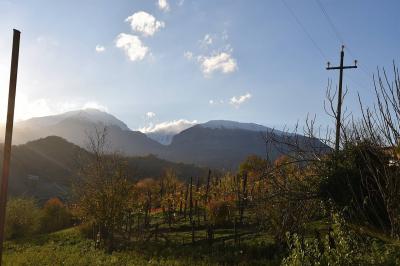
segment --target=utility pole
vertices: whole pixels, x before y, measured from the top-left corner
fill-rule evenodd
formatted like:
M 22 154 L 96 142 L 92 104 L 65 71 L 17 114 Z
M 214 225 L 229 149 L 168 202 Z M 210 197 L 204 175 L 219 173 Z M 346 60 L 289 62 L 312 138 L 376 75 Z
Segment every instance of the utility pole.
M 10 166 L 12 135 L 14 118 L 14 114 L 15 100 L 17 79 L 18 65 L 19 52 L 20 38 L 20 31 L 13 29 L 13 41 L 11 62 L 11 66 L 9 87 L 9 91 L 8 106 L 6 128 L 4 148 L 4 154 L 2 174 L 0 196 L 0 264 L 1 266 L 2 259 L 4 234 L 4 230 L 6 210 L 7 195 L 8 185 L 8 181 Z
M 354 66 L 344 66 L 344 46 L 343 44 L 341 48 L 340 61 L 340 66 L 336 67 L 330 67 L 330 62 L 327 63 L 327 70 L 340 70 L 339 73 L 339 82 L 338 101 L 336 117 L 336 129 L 335 148 L 335 152 L 338 152 L 339 150 L 340 139 L 341 119 L 342 97 L 342 92 L 343 74 L 343 70 L 346 69 L 357 68 L 357 60 L 354 61 Z

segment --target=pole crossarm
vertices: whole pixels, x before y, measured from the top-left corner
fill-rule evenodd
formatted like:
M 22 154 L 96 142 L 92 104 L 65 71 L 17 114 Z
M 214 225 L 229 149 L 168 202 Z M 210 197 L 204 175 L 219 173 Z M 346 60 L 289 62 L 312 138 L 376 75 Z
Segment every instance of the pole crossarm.
M 348 69 L 357 68 L 357 66 L 355 65 L 353 66 L 347 66 L 339 67 L 341 66 L 335 67 L 328 67 L 325 69 L 329 70 L 333 70 Z

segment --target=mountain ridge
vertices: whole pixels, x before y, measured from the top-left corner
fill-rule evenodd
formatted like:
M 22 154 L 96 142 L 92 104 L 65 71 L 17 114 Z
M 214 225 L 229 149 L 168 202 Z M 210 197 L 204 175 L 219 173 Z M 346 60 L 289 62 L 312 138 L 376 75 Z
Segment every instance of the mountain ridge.
M 249 155 L 256 155 L 274 160 L 290 148 L 284 141 L 276 147 L 266 149 L 266 134 L 273 133 L 278 139 L 287 138 L 294 140 L 298 137 L 305 144 L 308 137 L 286 133 L 253 123 L 244 123 L 226 120 L 211 120 L 205 123 L 193 125 L 172 136 L 169 146 L 162 144 L 142 132 L 130 130 L 125 123 L 114 116 L 98 110 L 84 110 L 71 112 L 54 116 L 36 118 L 17 123 L 14 132 L 14 143 L 19 144 L 53 135 L 61 137 L 81 147 L 86 148 L 88 143 L 88 138 L 106 126 L 110 151 L 116 151 L 128 156 L 142 156 L 155 155 L 161 158 L 172 162 L 193 164 L 203 167 L 209 167 L 228 170 L 235 170 L 242 161 Z
M 100 122 L 107 126 L 108 125 L 114 125 L 119 127 L 123 130 L 130 130 L 128 126 L 123 122 L 111 114 L 94 108 L 87 108 L 85 109 L 81 109 L 67 112 L 55 115 L 46 116 L 40 117 L 34 117 L 16 123 L 16 126 L 29 127 L 46 126 L 44 127 L 54 125 L 61 122 L 66 119 L 72 118 L 84 120 L 89 121 L 93 123 L 97 123 Z

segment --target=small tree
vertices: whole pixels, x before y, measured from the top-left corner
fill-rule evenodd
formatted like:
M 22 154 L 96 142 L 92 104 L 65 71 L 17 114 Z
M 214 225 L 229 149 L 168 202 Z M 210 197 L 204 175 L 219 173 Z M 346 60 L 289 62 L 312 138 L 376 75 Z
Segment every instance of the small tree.
M 40 210 L 33 199 L 25 198 L 12 198 L 8 200 L 7 205 L 5 227 L 5 235 L 6 239 L 10 239 L 29 236 L 37 232 L 39 228 L 41 215 Z
M 264 194 L 255 201 L 257 216 L 261 218 L 261 224 L 274 235 L 277 242 L 281 244 L 285 243 L 285 238 L 286 232 L 293 232 L 302 233 L 304 225 L 313 218 L 318 211 L 319 206 L 318 203 L 319 177 L 314 177 L 312 165 L 306 167 L 294 162 L 288 156 L 284 156 L 276 160 L 273 170 L 268 175 L 264 181 L 265 185 L 262 187 L 265 189 Z
M 229 224 L 232 220 L 234 216 L 234 201 L 230 200 L 211 200 L 208 205 L 208 209 L 210 220 L 211 223 L 216 226 L 221 226 Z
M 41 221 L 42 232 L 53 232 L 67 227 L 71 225 L 71 218 L 72 218 L 71 214 L 64 204 L 60 200 L 59 198 L 50 198 L 45 204 L 43 208 L 43 215 Z
M 180 194 L 182 183 L 177 179 L 176 174 L 172 169 L 168 169 L 163 176 L 160 181 L 160 185 L 162 189 L 162 195 L 160 204 L 164 213 L 164 216 L 170 227 L 174 219 L 176 213 L 175 213 L 177 209 L 180 202 Z
M 159 187 L 157 182 L 154 179 L 150 178 L 146 178 L 137 182 L 135 186 L 135 190 L 137 193 L 138 198 L 137 199 L 137 204 L 142 212 L 144 212 L 144 223 L 146 227 L 150 224 L 150 215 L 152 207 L 157 205 L 159 200 L 158 199 L 158 195 L 157 191 L 159 191 Z
M 130 210 L 130 200 L 133 189 L 133 184 L 128 179 L 126 168 L 126 164 L 122 156 L 115 153 L 111 154 L 107 152 L 107 142 L 106 140 L 107 132 L 106 128 L 102 130 L 95 130 L 95 134 L 89 137 L 89 143 L 88 148 L 92 153 L 92 158 L 81 167 L 81 178 L 76 187 L 77 194 L 78 194 L 81 219 L 85 222 L 93 223 L 106 248 L 109 252 L 113 251 L 115 238 L 117 234 L 122 232 L 122 228 L 126 217 Z

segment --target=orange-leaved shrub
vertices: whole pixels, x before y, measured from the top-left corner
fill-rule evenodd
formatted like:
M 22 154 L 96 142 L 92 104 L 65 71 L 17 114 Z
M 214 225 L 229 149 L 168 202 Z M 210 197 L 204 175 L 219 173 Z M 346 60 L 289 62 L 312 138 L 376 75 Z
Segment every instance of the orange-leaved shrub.
M 66 206 L 61 201 L 59 198 L 55 197 L 48 200 L 45 204 L 42 211 L 41 228 L 41 232 L 52 232 L 66 228 L 71 226 L 72 215 Z

